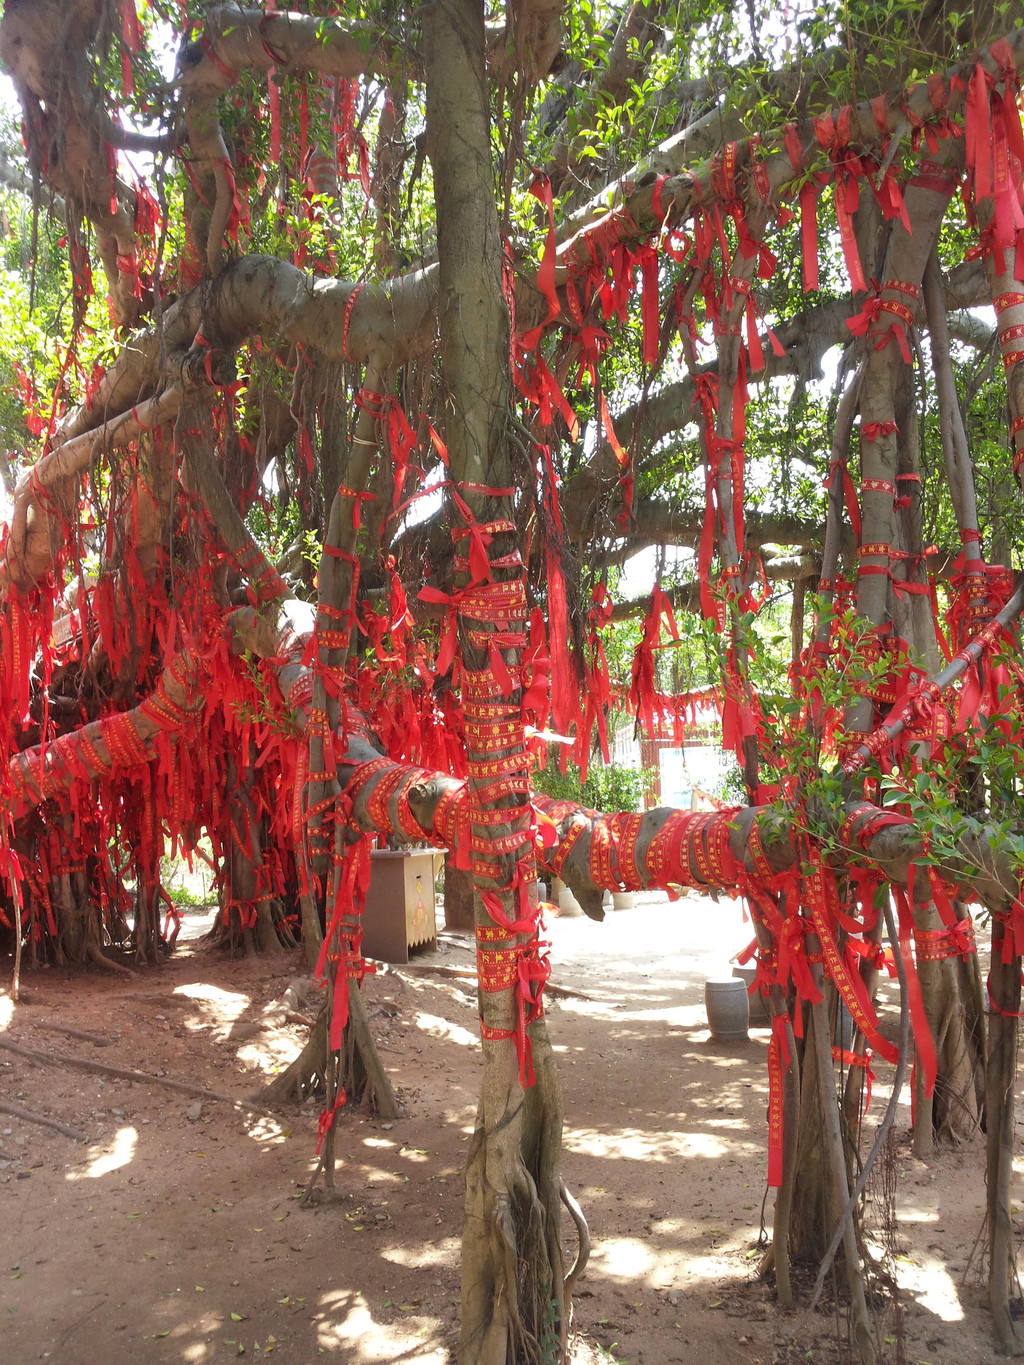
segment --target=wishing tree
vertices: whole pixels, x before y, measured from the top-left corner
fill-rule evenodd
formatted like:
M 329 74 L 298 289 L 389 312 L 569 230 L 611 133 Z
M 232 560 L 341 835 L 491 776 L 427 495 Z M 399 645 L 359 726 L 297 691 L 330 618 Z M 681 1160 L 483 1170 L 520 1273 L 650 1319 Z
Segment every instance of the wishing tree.
M 563 878 L 595 919 L 605 890 L 700 886 L 744 895 L 756 926 L 757 988 L 770 999 L 768 1183 L 777 1190 L 767 1273 L 792 1303 L 791 1265 L 841 1250 L 858 1356 L 875 1360 L 851 1165 L 873 1053 L 896 1066 L 893 1104 L 913 1054 L 916 1151 L 987 1124 L 990 1300 L 998 1343 L 1012 1345 L 1011 1105 L 1022 968 L 1020 692 L 1012 487 L 1024 453 L 1024 146 L 1019 105 L 1024 36 L 1008 6 L 811 6 L 791 20 L 724 3 L 594 5 L 515 0 L 493 13 L 470 0 L 366 6 L 354 17 L 163 0 L 7 0 L 0 55 L 20 99 L 24 149 L 7 148 L 0 177 L 32 206 L 28 263 L 41 301 L 57 297 L 63 344 L 16 374 L 24 402 L 8 441 L 25 446 L 0 557 L 3 921 L 19 955 L 112 965 L 111 947 L 158 962 L 177 916 L 159 880 L 162 855 L 212 846 L 225 937 L 268 952 L 301 943 L 328 992 L 322 1026 L 274 1092 L 325 1082 L 324 1161 L 330 1175 L 334 1116 L 355 1085 L 394 1105 L 360 1005 L 362 903 L 374 835 L 445 845 L 474 884 L 484 1083 L 467 1173 L 461 1359 L 467 1365 L 563 1359 L 587 1227 L 559 1172 L 562 1107 L 541 1005 L 547 972 L 534 889 L 537 865 Z M 646 733 L 684 731 L 694 694 L 668 681 L 665 659 L 690 641 L 709 660 L 725 746 L 738 757 L 745 804 L 708 812 L 599 813 L 533 792 L 550 723 L 583 769 L 622 705 Z M 643 618 L 627 688 L 614 689 L 606 656 L 608 622 L 631 611 Z M 660 547 L 657 584 L 641 602 L 613 602 L 619 566 L 648 546 Z M 899 1040 L 882 1036 L 872 1003 L 878 971 L 897 974 L 903 1003 Z M 992 973 L 982 984 L 969 901 L 991 919 Z M 789 603 L 788 669 L 767 670 L 768 636 Z M 839 1000 L 857 1026 L 850 1048 L 832 1046 Z M 562 1206 L 580 1234 L 575 1265 L 563 1263 Z

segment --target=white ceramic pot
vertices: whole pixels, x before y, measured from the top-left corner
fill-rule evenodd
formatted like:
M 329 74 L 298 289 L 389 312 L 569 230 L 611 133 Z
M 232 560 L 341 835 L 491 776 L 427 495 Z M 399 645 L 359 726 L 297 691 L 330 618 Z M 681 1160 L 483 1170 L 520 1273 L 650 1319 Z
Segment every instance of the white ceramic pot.
M 635 906 L 635 893 L 631 892 L 617 892 L 612 894 L 612 902 L 614 910 L 622 910 L 633 909 Z
M 705 999 L 708 1022 L 713 1040 L 720 1042 L 745 1041 L 748 1035 L 749 1013 L 748 997 L 743 979 L 732 977 L 722 979 L 708 980 L 705 985 Z
M 583 912 L 582 907 L 570 889 L 563 884 L 558 896 L 559 914 L 562 918 L 582 916 Z

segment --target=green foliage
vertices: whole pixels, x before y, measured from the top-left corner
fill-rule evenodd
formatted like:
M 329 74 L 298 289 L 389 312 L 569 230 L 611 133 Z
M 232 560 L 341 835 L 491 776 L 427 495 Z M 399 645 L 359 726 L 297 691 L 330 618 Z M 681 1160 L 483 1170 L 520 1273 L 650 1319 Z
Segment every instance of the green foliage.
M 933 755 L 921 755 L 909 770 L 895 768 L 879 774 L 884 804 L 907 813 L 926 842 L 926 851 L 917 861 L 923 866 L 958 866 L 967 876 L 994 875 L 1000 867 L 1011 870 L 1010 878 L 1004 882 L 1008 896 L 1016 896 L 1024 870 L 1024 761 L 1019 744 L 1011 741 L 1015 723 L 1004 716 L 985 716 L 968 723 L 964 729 L 937 745 Z
M 277 687 L 263 661 L 247 653 L 243 658 L 249 687 L 249 696 L 232 703 L 237 722 L 241 725 L 249 724 L 265 726 L 274 733 L 294 739 L 304 739 L 305 730 L 295 721 L 289 708 L 281 704 Z
M 534 785 L 538 791 L 553 798 L 574 801 L 588 808 L 604 812 L 625 811 L 637 811 L 643 807 L 645 794 L 651 789 L 658 776 L 656 769 L 634 767 L 615 763 L 604 765 L 592 764 L 589 768 L 586 781 L 581 784 L 579 769 L 571 763 L 563 774 L 553 762 L 547 768 L 535 774 Z

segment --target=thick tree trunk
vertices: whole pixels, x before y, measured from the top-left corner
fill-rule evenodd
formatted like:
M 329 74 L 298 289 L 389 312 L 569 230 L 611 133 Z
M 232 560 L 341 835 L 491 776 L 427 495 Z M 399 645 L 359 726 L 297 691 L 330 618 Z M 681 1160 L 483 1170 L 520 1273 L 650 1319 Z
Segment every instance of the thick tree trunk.
M 536 950 L 535 934 L 523 916 L 523 892 L 535 882 L 532 831 L 524 796 L 528 772 L 520 709 L 520 655 L 525 639 L 525 589 L 516 536 L 507 533 L 512 507 L 508 427 L 510 421 L 509 320 L 502 292 L 502 248 L 494 197 L 483 13 L 479 0 L 441 0 L 424 14 L 428 141 L 433 164 L 438 231 L 441 353 L 453 414 L 448 443 L 450 476 L 461 494 L 456 551 L 469 550 L 457 579 L 461 590 L 479 593 L 479 606 L 459 608 L 463 704 L 466 721 L 484 1069 L 480 1107 L 468 1161 L 463 1249 L 463 1286 L 459 1365 L 501 1365 L 564 1357 L 568 1331 L 560 1232 L 561 1107 L 554 1061 L 541 1018 L 530 1024 L 527 1038 L 516 1025 L 524 1010 L 535 1014 L 519 975 Z M 488 526 L 488 557 L 497 565 L 483 579 L 472 547 L 480 525 Z M 508 794 L 492 797 L 496 779 L 504 780 Z
M 472 878 L 468 872 L 457 867 L 454 857 L 450 853 L 445 859 L 444 904 L 445 927 L 450 929 L 473 931 L 475 922 Z
M 906 191 L 914 226 L 913 234 L 898 223 L 875 222 L 877 234 L 887 245 L 877 253 L 884 258 L 879 310 L 867 333 L 868 349 L 860 395 L 861 500 L 862 529 L 858 551 L 857 612 L 880 633 L 887 630 L 900 605 L 894 606 L 892 581 L 899 551 L 895 502 L 899 474 L 905 472 L 907 442 L 917 440 L 913 414 L 899 401 L 908 382 L 910 330 L 917 296 L 950 193 L 939 190 L 911 188 Z M 821 1197 L 815 1180 L 798 1179 L 793 1213 L 799 1227 L 812 1230 L 821 1210 Z M 848 732 L 873 732 L 879 721 L 874 698 L 866 694 L 849 706 L 845 720 Z M 818 1093 L 827 1110 L 821 1124 L 828 1133 L 835 1099 L 834 1087 L 820 1088 Z M 931 1134 L 931 1109 L 922 1116 L 919 1096 L 916 1125 Z M 812 1131 L 818 1131 L 818 1120 L 812 1120 Z

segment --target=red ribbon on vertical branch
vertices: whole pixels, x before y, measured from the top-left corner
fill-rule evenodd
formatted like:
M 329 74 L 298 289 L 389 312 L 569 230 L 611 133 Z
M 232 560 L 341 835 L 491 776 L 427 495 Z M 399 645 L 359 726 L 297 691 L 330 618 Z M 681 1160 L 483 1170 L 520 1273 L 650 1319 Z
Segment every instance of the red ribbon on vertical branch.
M 937 1072 L 937 1061 L 934 1042 L 928 1021 L 912 948 L 914 929 L 914 924 L 910 901 L 906 892 L 901 886 L 893 885 L 892 890 L 898 913 L 898 933 L 900 949 L 907 975 L 907 991 L 915 1045 L 925 1078 L 925 1093 L 928 1097 L 933 1093 Z
M 579 706 L 578 694 L 574 688 L 570 654 L 567 595 L 565 576 L 557 550 L 550 543 L 545 546 L 545 557 L 548 574 L 548 623 L 551 645 L 551 709 L 555 726 L 560 734 L 566 735 L 577 718 Z
M 523 674 L 523 688 L 521 702 L 521 710 L 524 722 L 531 724 L 536 730 L 542 730 L 546 727 L 551 704 L 550 685 L 551 666 L 544 626 L 543 612 L 537 606 L 530 614 L 528 645 L 522 654 Z
M 833 482 L 838 475 L 841 481 L 844 499 L 850 521 L 851 528 L 858 543 L 861 537 L 861 521 L 860 512 L 856 489 L 845 460 L 837 459 L 830 466 L 829 475 L 824 483 L 824 487 L 831 491 L 833 487 Z
M 835 874 L 825 866 L 820 850 L 815 845 L 808 845 L 805 854 L 807 869 L 802 882 L 812 924 L 821 944 L 825 967 L 858 1027 L 875 1050 L 888 1061 L 894 1063 L 897 1059 L 896 1049 L 880 1035 L 876 1015 L 859 972 L 851 971 L 839 952 L 835 937 L 837 922 L 838 898 Z
M 968 86 L 965 119 L 965 138 L 966 160 L 975 201 L 992 197 L 992 132 L 990 90 L 991 79 L 980 62 L 975 65 Z
M 623 502 L 623 509 L 617 519 L 619 524 L 626 528 L 632 513 L 633 497 L 633 475 L 630 469 L 630 457 L 619 441 L 608 408 L 603 390 L 600 390 L 598 402 L 602 423 L 609 443 L 615 456 L 616 460 L 623 472 L 619 481 Z
M 122 94 L 126 98 L 132 94 L 134 86 L 131 55 L 139 50 L 142 40 L 142 33 L 136 10 L 135 0 L 121 0 L 122 28 L 122 40 L 123 44 L 121 56 L 122 78 Z
M 863 292 L 867 289 L 853 225 L 853 217 L 859 206 L 859 180 L 868 174 L 862 159 L 849 150 L 852 119 L 851 108 L 847 105 L 840 110 L 835 123 L 830 113 L 812 120 L 818 143 L 828 154 L 832 162 L 835 211 L 845 261 L 853 292 Z
M 335 973 L 329 1031 L 329 1046 L 336 1052 L 341 1045 L 343 1031 L 349 1016 L 349 980 L 360 982 L 369 968 L 362 958 L 360 950 L 362 936 L 361 915 L 370 873 L 369 837 L 364 835 L 353 845 L 347 846 L 331 917 L 318 958 L 315 979 L 322 980 L 328 960 L 334 965 Z
M 804 293 L 819 290 L 817 203 L 817 188 L 813 176 L 802 183 L 799 194 Z M 795 176 L 800 176 L 804 166 L 803 151 L 795 125 L 791 123 L 784 127 L 785 144 Z
M 659 268 L 657 247 L 651 245 L 641 249 L 639 257 L 642 285 L 642 357 L 645 365 L 656 366 L 659 354 L 660 309 L 659 290 Z
M 784 1106 L 782 1090 L 784 1072 L 791 1065 L 784 1016 L 774 1016 L 772 1023 L 772 1033 L 768 1053 L 769 1098 L 768 1105 L 768 1160 L 767 1185 L 771 1188 L 780 1188 L 783 1178 L 784 1138 Z
M 660 583 L 655 583 L 650 604 L 645 618 L 642 637 L 634 654 L 631 671 L 632 679 L 629 692 L 630 707 L 643 724 L 648 735 L 653 738 L 657 733 L 654 717 L 656 708 L 660 711 L 656 681 L 655 651 L 660 647 L 662 617 L 666 617 L 673 640 L 678 640 L 678 633 L 670 602 L 661 589 Z
M 732 275 L 729 279 L 730 288 L 744 296 L 746 300 L 745 308 L 747 343 L 747 351 L 751 374 L 758 374 L 764 367 L 764 356 L 758 328 L 758 318 L 764 321 L 764 316 L 754 296 L 751 281 Z M 771 326 L 765 322 L 765 327 L 773 353 L 778 358 L 784 357 L 785 349 Z
M 606 436 L 614 454 L 617 462 L 622 469 L 628 465 L 628 454 L 619 441 L 608 408 L 603 388 L 599 394 L 599 409 Z

